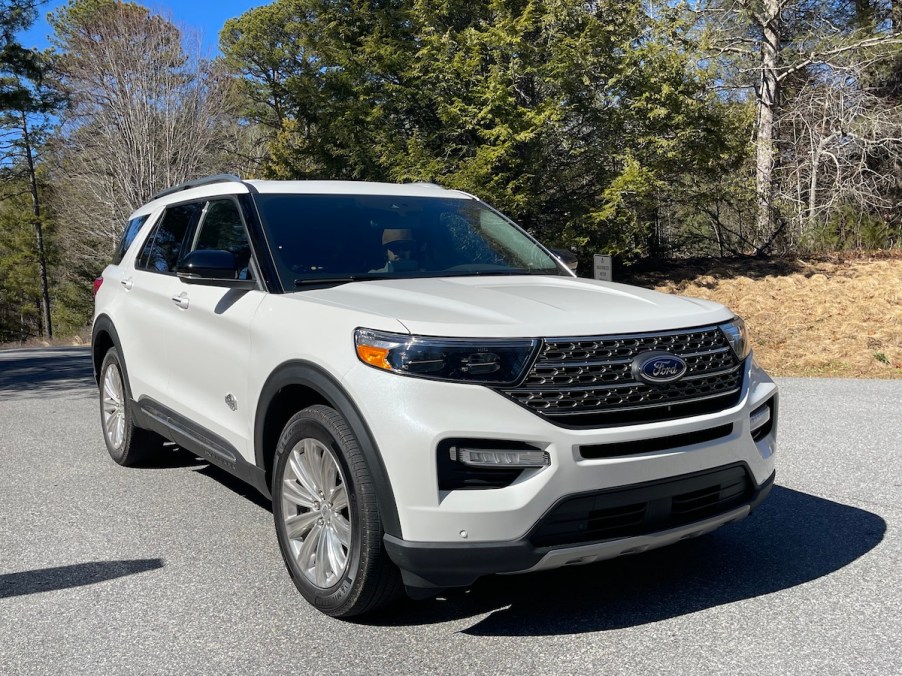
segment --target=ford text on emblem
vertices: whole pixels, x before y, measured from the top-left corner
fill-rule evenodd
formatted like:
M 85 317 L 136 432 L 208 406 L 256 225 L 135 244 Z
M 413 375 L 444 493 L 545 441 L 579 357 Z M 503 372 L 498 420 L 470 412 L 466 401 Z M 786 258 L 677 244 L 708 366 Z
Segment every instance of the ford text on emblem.
M 632 368 L 633 376 L 639 380 L 651 384 L 658 384 L 672 382 L 683 376 L 687 370 L 687 366 L 684 360 L 674 355 L 664 352 L 640 354 L 633 362 Z

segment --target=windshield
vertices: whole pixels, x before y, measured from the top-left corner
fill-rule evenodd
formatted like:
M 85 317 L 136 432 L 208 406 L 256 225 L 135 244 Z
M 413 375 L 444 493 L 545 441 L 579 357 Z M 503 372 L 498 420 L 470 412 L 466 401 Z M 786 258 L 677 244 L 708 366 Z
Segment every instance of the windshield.
M 283 285 L 287 289 L 308 284 L 374 279 L 473 275 L 564 274 L 556 262 L 517 226 L 476 200 L 447 198 L 351 195 L 257 194 L 256 199 Z

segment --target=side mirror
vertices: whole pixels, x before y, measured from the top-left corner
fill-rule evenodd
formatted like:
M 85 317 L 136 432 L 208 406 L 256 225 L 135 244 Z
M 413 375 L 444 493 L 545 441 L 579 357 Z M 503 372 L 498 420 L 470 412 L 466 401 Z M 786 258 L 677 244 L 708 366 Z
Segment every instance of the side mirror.
M 238 278 L 239 271 L 235 257 L 232 253 L 224 250 L 195 250 L 186 255 L 177 265 L 177 276 L 184 283 L 251 289 L 256 288 L 254 280 Z
M 548 249 L 558 260 L 575 274 L 576 274 L 578 265 L 578 258 L 575 253 L 571 250 L 561 248 L 549 247 Z

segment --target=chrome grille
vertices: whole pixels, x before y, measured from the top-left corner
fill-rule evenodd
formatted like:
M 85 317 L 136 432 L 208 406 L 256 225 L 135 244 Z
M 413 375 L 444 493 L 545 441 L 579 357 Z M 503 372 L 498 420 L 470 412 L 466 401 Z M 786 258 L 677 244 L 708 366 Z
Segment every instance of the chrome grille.
M 696 329 L 649 334 L 555 339 L 546 339 L 532 369 L 518 387 L 501 391 L 525 407 L 563 426 L 593 427 L 664 420 L 717 411 L 735 404 L 741 389 L 743 370 L 724 335 L 716 326 Z M 687 364 L 687 373 L 675 382 L 650 385 L 636 380 L 632 372 L 632 360 L 641 353 L 663 351 L 680 356 Z

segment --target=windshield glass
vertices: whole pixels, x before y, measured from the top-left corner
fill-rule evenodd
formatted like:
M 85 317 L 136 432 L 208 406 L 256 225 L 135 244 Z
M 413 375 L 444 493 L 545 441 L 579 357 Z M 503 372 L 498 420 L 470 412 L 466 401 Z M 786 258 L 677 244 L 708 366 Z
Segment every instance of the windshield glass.
M 556 262 L 519 228 L 492 210 L 472 199 L 353 195 L 260 194 L 255 197 L 285 290 L 306 284 L 374 279 L 473 275 L 564 274 Z

